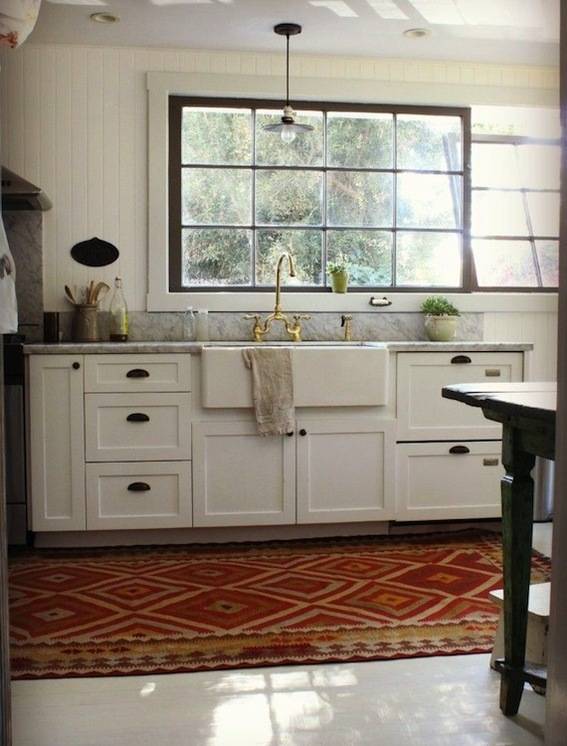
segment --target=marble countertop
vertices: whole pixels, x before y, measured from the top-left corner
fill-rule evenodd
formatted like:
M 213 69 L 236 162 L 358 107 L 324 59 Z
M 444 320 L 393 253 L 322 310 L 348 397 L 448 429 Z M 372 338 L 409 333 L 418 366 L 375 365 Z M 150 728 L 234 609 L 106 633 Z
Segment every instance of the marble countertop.
M 200 342 L 186 341 L 170 342 L 148 341 L 135 341 L 122 343 L 107 342 L 85 343 L 29 344 L 24 346 L 24 354 L 132 354 L 183 353 L 200 354 L 205 345 L 246 346 L 241 342 L 232 341 L 214 342 Z M 438 342 L 401 340 L 401 341 L 375 342 L 369 341 L 357 343 L 363 346 L 384 346 L 393 352 L 435 352 L 444 351 L 449 352 L 472 351 L 528 351 L 533 349 L 533 345 L 526 343 L 471 341 Z M 334 346 L 349 345 L 338 341 L 336 342 L 324 342 L 320 344 Z M 319 344 L 315 341 L 306 344 Z M 285 346 L 285 342 L 278 346 Z

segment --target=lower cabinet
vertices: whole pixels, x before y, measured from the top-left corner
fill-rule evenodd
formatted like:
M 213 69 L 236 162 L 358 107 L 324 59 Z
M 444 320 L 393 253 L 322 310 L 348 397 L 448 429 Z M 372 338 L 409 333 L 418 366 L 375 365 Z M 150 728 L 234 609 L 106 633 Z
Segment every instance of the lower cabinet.
M 297 523 L 315 523 L 371 521 L 390 520 L 394 518 L 394 445 L 393 425 L 369 418 L 349 419 L 332 420 L 298 420 L 297 428 Z
M 30 356 L 28 363 L 28 399 L 29 489 L 31 513 L 31 530 L 36 531 L 61 531 L 82 530 L 86 529 L 85 512 L 85 485 L 84 470 L 85 466 L 82 356 L 56 355 Z
M 394 518 L 393 470 L 394 457 L 393 424 L 370 418 L 322 420 L 298 419 L 295 431 L 288 436 L 263 437 L 258 435 L 254 421 L 231 421 L 198 423 L 193 426 L 193 483 L 194 526 L 260 525 L 387 520 Z
M 278 525 L 295 523 L 295 437 L 280 436 L 264 437 L 258 435 L 255 421 L 224 421 L 198 423 L 193 425 L 194 526 Z
M 87 530 L 188 527 L 192 525 L 191 480 L 191 463 L 186 461 L 172 462 L 119 463 L 90 463 L 86 465 Z
M 504 473 L 501 463 L 501 441 L 480 442 L 411 443 L 397 444 L 396 508 L 396 519 L 400 521 L 497 517 L 501 516 L 500 481 Z

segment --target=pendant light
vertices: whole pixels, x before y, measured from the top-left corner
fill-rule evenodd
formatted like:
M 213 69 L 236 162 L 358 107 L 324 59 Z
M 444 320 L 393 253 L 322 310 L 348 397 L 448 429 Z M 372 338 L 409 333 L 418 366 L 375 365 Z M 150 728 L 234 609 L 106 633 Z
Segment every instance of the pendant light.
M 272 132 L 280 134 L 282 141 L 286 143 L 290 143 L 295 139 L 296 135 L 312 131 L 313 127 L 309 125 L 297 123 L 295 119 L 296 114 L 290 104 L 289 95 L 289 40 L 290 36 L 301 34 L 302 29 L 301 25 L 293 23 L 279 23 L 274 28 L 274 32 L 279 35 L 286 37 L 286 99 L 280 123 L 264 125 L 263 129 L 268 132 Z

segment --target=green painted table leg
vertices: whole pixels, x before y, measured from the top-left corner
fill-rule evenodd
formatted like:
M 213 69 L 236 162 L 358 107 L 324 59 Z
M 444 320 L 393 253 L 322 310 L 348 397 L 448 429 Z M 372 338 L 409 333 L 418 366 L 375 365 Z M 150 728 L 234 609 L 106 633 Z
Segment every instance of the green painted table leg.
M 502 458 L 506 473 L 501 482 L 503 549 L 505 666 L 502 671 L 500 695 L 500 707 L 505 715 L 515 715 L 518 710 L 524 686 L 523 670 L 525 661 L 525 653 L 531 562 L 533 512 L 533 482 L 530 473 L 535 463 L 535 457 L 522 450 L 520 443 L 520 431 L 508 425 L 504 425 Z

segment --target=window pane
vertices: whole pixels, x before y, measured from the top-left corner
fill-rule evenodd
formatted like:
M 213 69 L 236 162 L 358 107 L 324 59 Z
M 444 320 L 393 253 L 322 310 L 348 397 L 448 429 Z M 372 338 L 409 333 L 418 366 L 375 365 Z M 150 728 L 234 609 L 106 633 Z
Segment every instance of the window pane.
M 472 110 L 472 129 L 474 133 L 512 135 L 531 137 L 560 138 L 561 134 L 560 118 L 558 109 L 533 108 L 512 106 L 506 107 L 484 106 L 475 106 Z
M 409 232 L 404 231 L 397 234 L 397 249 L 396 253 L 397 269 L 397 285 L 420 286 L 456 287 L 460 285 L 462 280 L 462 262 L 461 237 L 457 234 Z
M 250 285 L 252 280 L 251 274 L 252 238 L 251 231 L 231 228 L 232 229 L 182 229 L 182 283 L 186 286 L 231 285 Z
M 548 236 L 552 237 L 559 236 L 560 198 L 558 193 L 533 193 L 527 192 L 527 198 L 529 211 L 532 224 L 533 235 L 538 236 Z
M 557 287 L 559 283 L 558 257 L 559 247 L 558 241 L 536 241 L 535 244 L 543 285 L 547 287 Z
M 238 169 L 185 168 L 182 172 L 182 221 L 184 225 L 199 224 L 207 225 L 211 224 L 242 225 L 251 223 L 251 171 Z
M 282 110 L 258 110 L 256 114 L 256 163 L 260 165 L 286 165 L 290 166 L 323 165 L 323 112 L 303 111 L 298 111 L 295 119 L 298 123 L 311 125 L 314 129 L 310 132 L 300 134 L 290 143 L 283 142 L 279 134 L 272 132 L 266 132 L 262 127 L 267 124 L 275 124 L 281 122 Z
M 288 272 L 284 270 L 281 276 L 283 285 L 322 285 L 322 232 L 318 230 L 307 230 L 263 229 L 257 231 L 257 256 L 256 279 L 258 285 L 275 285 L 275 278 L 276 264 L 279 257 L 283 252 L 290 252 L 294 259 L 297 277 L 291 279 Z
M 462 148 L 461 117 L 455 117 L 412 115 L 400 114 L 397 118 L 397 168 L 423 170 L 462 170 Z
M 336 226 L 393 226 L 393 182 L 391 174 L 375 173 L 352 171 L 327 172 L 327 220 L 329 225 Z
M 398 225 L 404 227 L 429 228 L 457 228 L 461 226 L 461 209 L 462 177 L 424 174 L 398 174 L 398 188 L 397 215 Z
M 560 162 L 561 154 L 559 146 L 536 145 L 520 145 L 518 149 L 522 186 L 529 188 L 544 189 L 560 189 Z
M 327 116 L 327 149 L 329 166 L 371 168 L 390 168 L 393 164 L 393 116 L 389 114 L 335 113 L 330 111 Z
M 504 187 L 519 188 L 523 185 L 520 180 L 516 147 L 512 145 L 472 143 L 472 180 L 473 186 L 492 187 Z
M 537 286 L 537 278 L 533 260 L 531 245 L 530 241 L 489 240 L 475 239 L 472 243 L 473 254 L 479 286 L 489 287 L 506 286 L 511 287 L 518 286 Z
M 328 261 L 337 261 L 343 257 L 347 260 L 349 267 L 349 283 L 353 286 L 387 286 L 392 284 L 392 256 L 393 234 L 385 231 L 343 230 L 345 231 L 329 230 L 327 234 L 327 253 Z
M 208 164 L 251 164 L 252 145 L 251 118 L 251 109 L 201 108 L 185 107 L 182 111 L 182 163 L 187 164 L 197 163 Z
M 267 170 L 256 172 L 256 220 L 257 224 L 318 225 L 322 224 L 323 182 L 322 173 L 306 171 L 289 171 Z
M 472 234 L 480 236 L 523 236 L 528 235 L 528 230 L 522 193 L 491 191 L 472 191 Z

